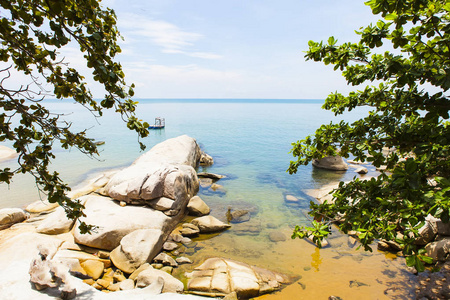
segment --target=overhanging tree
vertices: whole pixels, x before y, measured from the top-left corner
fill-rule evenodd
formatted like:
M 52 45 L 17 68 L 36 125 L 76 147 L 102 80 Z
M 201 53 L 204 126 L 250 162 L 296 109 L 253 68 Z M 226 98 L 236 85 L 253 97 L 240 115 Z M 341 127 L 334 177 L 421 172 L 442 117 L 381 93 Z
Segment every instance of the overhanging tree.
M 8 168 L 0 169 L 0 182 L 8 184 L 16 173 L 29 173 L 33 175 L 40 190 L 47 195 L 49 202 L 57 202 L 65 209 L 68 216 L 75 219 L 83 215 L 82 210 L 83 206 L 76 200 L 71 200 L 66 194 L 71 188 L 60 178 L 58 173 L 49 171 L 48 166 L 55 157 L 52 151 L 55 143 L 60 143 L 61 147 L 67 149 L 73 147 L 88 155 L 98 155 L 96 144 L 87 136 L 85 131 L 77 132 L 71 131 L 70 124 L 60 121 L 60 117 L 47 109 L 41 101 L 49 94 L 59 99 L 72 99 L 87 108 L 96 116 L 100 117 L 105 109 L 114 109 L 126 123 L 128 128 L 137 132 L 138 138 L 148 136 L 147 124 L 137 119 L 135 115 L 136 102 L 131 100 L 134 86 L 126 86 L 121 65 L 113 59 L 121 50 L 117 43 L 119 35 L 116 25 L 116 16 L 113 10 L 101 8 L 98 0 L 9 0 L 0 2 L 0 66 L 0 141 L 11 140 L 18 155 L 19 168 L 12 170 Z M 94 100 L 83 76 L 74 68 L 65 63 L 58 54 L 58 50 L 66 46 L 71 42 L 76 43 L 82 52 L 88 68 L 92 71 L 92 78 L 104 87 L 105 95 L 101 101 Z M 21 74 L 29 77 L 29 83 L 24 83 L 20 86 L 12 86 L 8 82 L 9 77 Z M 81 227 L 82 231 L 87 231 L 90 227 L 83 223 Z M 46 92 L 47 85 L 51 87 L 52 91 Z M 139 142 L 143 150 L 144 145 Z
M 327 223 L 339 220 L 339 229 L 346 233 L 352 230 L 358 231 L 360 241 L 366 250 L 370 250 L 370 244 L 377 239 L 396 241 L 401 244 L 408 265 L 423 271 L 423 262 L 430 262 L 430 258 L 423 256 L 425 250 L 413 243 L 428 213 L 449 223 L 450 207 L 450 126 L 449 117 L 450 103 L 448 91 L 450 86 L 450 2 L 445 0 L 372 0 L 366 2 L 374 14 L 380 14 L 382 18 L 376 25 L 370 25 L 356 32 L 360 35 L 360 42 L 339 45 L 332 36 L 327 43 L 310 41 L 306 59 L 334 65 L 334 69 L 342 72 L 348 83 L 355 86 L 369 84 L 362 89 L 345 96 L 337 92 L 328 96 L 323 107 L 338 115 L 361 106 L 369 106 L 371 110 L 368 115 L 353 123 L 343 122 L 323 125 L 311 136 L 292 144 L 292 152 L 296 160 L 290 162 L 289 173 L 296 173 L 299 165 L 306 165 L 314 159 L 336 155 L 346 157 L 353 156 L 355 160 L 372 163 L 376 167 L 387 166 L 387 171 L 374 178 L 364 181 L 356 178 L 347 184 L 341 183 L 333 194 L 333 201 L 320 204 L 311 203 L 311 215 L 316 219 L 311 227 L 296 227 L 293 236 L 302 238 L 311 233 L 318 241 L 329 234 Z M 397 50 L 382 52 L 380 47 L 387 43 Z M 384 156 L 383 147 L 394 150 Z

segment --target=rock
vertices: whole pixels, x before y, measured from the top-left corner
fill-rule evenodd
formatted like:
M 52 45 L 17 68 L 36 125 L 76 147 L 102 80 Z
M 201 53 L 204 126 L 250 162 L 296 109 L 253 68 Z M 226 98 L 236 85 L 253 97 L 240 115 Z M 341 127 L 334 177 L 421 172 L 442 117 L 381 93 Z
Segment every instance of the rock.
M 117 200 L 122 200 L 128 202 L 139 199 L 146 200 L 150 200 L 161 197 L 166 197 L 178 201 L 186 202 L 198 191 L 199 185 L 195 170 L 194 170 L 200 157 L 200 149 L 194 139 L 185 135 L 179 137 L 170 139 L 158 144 L 141 156 L 130 166 L 116 173 L 107 184 L 105 188 L 109 196 Z M 183 192 L 179 190 L 184 189 L 184 193 L 189 196 L 187 200 L 181 199 L 179 194 Z
M 199 294 L 209 296 L 225 296 L 235 291 L 239 299 L 243 298 L 245 299 L 258 296 L 281 288 L 282 284 L 290 282 L 290 280 L 284 275 L 260 268 L 227 259 L 217 258 L 208 259 L 191 273 L 186 275 L 191 278 L 188 282 L 188 289 L 190 293 Z
M 3 208 L 5 209 L 0 209 L 0 229 L 4 229 L 9 227 L 16 223 L 22 222 L 22 221 L 26 220 L 29 216 L 25 211 L 19 208 Z
M 292 195 L 286 195 L 285 198 L 285 202 L 288 203 L 298 203 L 299 201 L 300 200 L 296 197 Z
M 149 268 L 152 266 L 148 263 L 144 263 L 146 264 L 141 265 L 138 269 L 131 274 L 130 273 L 129 279 L 135 280 L 140 273 L 148 268 Z
M 269 237 L 270 241 L 275 242 L 286 241 L 286 235 L 278 231 L 273 231 L 269 233 Z
M 389 243 L 388 245 L 385 241 L 380 241 L 382 240 L 378 241 L 377 245 L 377 249 L 383 251 L 389 251 L 390 249 Z
M 204 152 L 202 152 L 199 162 L 200 165 L 203 166 L 209 166 L 213 165 L 214 161 L 212 157 Z
M 195 196 L 190 199 L 190 200 L 187 206 L 188 211 L 190 215 L 195 216 L 202 216 L 207 215 L 210 213 L 210 209 L 206 203 L 199 197 Z
M 325 169 L 337 171 L 346 171 L 348 168 L 348 164 L 344 161 L 342 157 L 338 156 L 329 156 L 323 158 L 319 160 L 315 159 L 311 162 L 314 167 Z
M 191 264 L 192 262 L 189 258 L 185 257 L 179 257 L 175 259 L 177 260 L 176 261 L 179 265 L 184 264 Z
M 448 257 L 450 253 L 450 238 L 444 238 L 444 239 L 430 243 L 425 246 L 426 254 L 427 256 L 431 257 L 435 261 L 445 261 Z
M 368 173 L 368 169 L 364 167 L 361 167 L 355 170 L 355 172 L 359 174 L 366 174 Z
M 251 217 L 249 211 L 244 210 L 240 210 L 230 211 L 230 209 L 227 213 L 227 220 L 232 223 L 241 223 L 249 221 Z
M 50 211 L 58 207 L 60 205 L 57 203 L 50 203 L 46 200 L 44 201 L 38 200 L 28 205 L 25 209 L 27 212 L 34 213 L 40 213 Z
M 201 233 L 209 233 L 221 231 L 227 229 L 231 227 L 231 225 L 223 223 L 214 217 L 212 216 L 204 216 L 202 217 L 196 218 L 191 221 L 192 224 L 196 225 L 199 229 Z
M 203 178 L 209 178 L 214 180 L 218 180 L 226 177 L 225 175 L 221 175 L 212 173 L 205 172 L 201 172 L 197 174 L 198 177 Z
M 58 206 L 55 211 L 48 215 L 42 223 L 37 227 L 36 232 L 44 234 L 59 234 L 69 232 L 72 228 L 75 221 L 72 219 L 67 218 L 66 212 L 62 206 Z
M 189 237 L 197 236 L 199 234 L 200 230 L 196 225 L 189 223 L 185 223 L 182 226 L 182 230 L 181 228 L 180 233 L 182 236 Z
M 114 281 L 119 282 L 121 282 L 127 279 L 122 272 L 118 269 L 114 272 L 113 277 Z
M 445 223 L 440 219 L 432 217 L 434 216 L 429 215 L 426 217 L 426 221 L 436 230 L 436 234 L 446 236 L 450 236 L 450 221 L 449 223 Z
M 120 240 L 120 245 L 113 250 L 110 254 L 111 260 L 116 267 L 127 273 L 132 273 L 143 264 L 152 260 L 160 251 L 164 242 L 164 237 L 160 229 L 138 229 L 128 234 Z
M 163 245 L 163 250 L 168 251 L 172 251 L 179 247 L 178 246 L 176 243 L 172 242 L 165 242 Z
M 86 200 L 83 212 L 87 215 L 80 220 L 98 227 L 94 230 L 90 234 L 81 234 L 77 224 L 74 232 L 75 242 L 87 246 L 107 250 L 112 250 L 119 246 L 121 239 L 128 234 L 138 229 L 172 230 L 178 220 L 169 217 L 159 211 L 144 207 L 129 206 L 123 207 L 106 197 L 93 195 L 82 196 Z M 162 232 L 168 235 L 168 232 Z
M 325 248 L 331 245 L 329 243 L 326 239 L 323 239 L 321 243 L 321 248 Z M 313 237 L 312 235 L 308 235 L 307 238 L 307 240 L 316 245 L 317 247 L 318 245 L 319 244 L 315 242 Z
M 161 278 L 164 282 L 163 284 L 162 293 L 182 293 L 184 289 L 183 283 L 169 274 L 163 271 L 154 269 L 153 268 L 149 268 L 139 274 L 136 279 L 136 287 L 142 288 L 146 287 L 150 285 Z
M 223 186 L 215 183 L 213 183 L 210 188 L 211 190 L 215 192 L 218 191 L 223 191 Z
M 160 253 L 152 260 L 157 263 L 161 263 L 164 265 L 168 265 L 173 267 L 177 267 L 178 265 L 176 261 L 170 256 L 165 253 L 161 252 L 163 253 Z
M 171 240 L 177 243 L 180 243 L 183 238 L 184 237 L 180 234 L 176 233 L 171 233 L 169 237 L 169 240 Z
M 7 160 L 12 159 L 18 156 L 18 154 L 15 150 L 2 145 L 0 145 L 0 161 L 4 161 Z
M 135 285 L 134 281 L 131 279 L 127 279 L 125 280 L 121 282 L 120 282 L 119 286 L 120 290 L 130 290 L 134 289 Z
M 239 224 L 239 226 L 233 227 L 235 234 L 240 235 L 247 235 L 256 236 L 260 234 L 262 229 L 262 228 L 261 224 L 257 223 L 253 223 L 249 222 L 250 223 Z
M 206 188 L 210 187 L 213 183 L 213 180 L 210 178 L 201 178 L 200 176 L 199 181 L 199 183 L 202 188 Z
M 81 263 L 82 268 L 86 271 L 87 274 L 95 280 L 97 280 L 103 273 L 104 269 L 104 265 L 101 261 L 97 260 L 87 260 Z
M 164 267 L 160 268 L 160 270 L 165 272 L 169 274 L 172 274 L 173 268 L 174 267 L 168 266 L 162 266 Z
M 425 245 L 429 243 L 430 242 L 432 242 L 437 234 L 437 226 L 435 226 L 430 222 L 426 220 L 424 225 L 418 230 L 418 234 L 419 236 L 415 241 L 416 244 L 421 245 Z
M 236 292 L 232 292 L 228 294 L 223 298 L 221 299 L 223 300 L 239 300 L 237 296 L 237 293 Z
M 165 197 L 161 197 L 146 202 L 152 208 L 161 211 L 166 211 L 172 208 L 173 205 L 175 201 L 171 199 Z

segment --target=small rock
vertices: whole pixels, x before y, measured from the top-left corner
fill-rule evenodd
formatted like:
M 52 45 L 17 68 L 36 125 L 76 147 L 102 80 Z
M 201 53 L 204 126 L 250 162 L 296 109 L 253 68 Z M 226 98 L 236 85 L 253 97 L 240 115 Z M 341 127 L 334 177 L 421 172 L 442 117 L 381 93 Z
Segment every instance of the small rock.
M 361 167 L 355 170 L 355 172 L 359 174 L 366 174 L 368 173 L 368 169 L 364 167 Z
M 181 234 L 173 233 L 169 235 L 170 240 L 171 240 L 177 243 L 180 243 L 183 237 Z
M 212 173 L 205 172 L 201 172 L 196 175 L 200 178 L 208 178 L 216 180 L 217 180 L 227 177 L 223 175 L 220 175 Z
M 187 206 L 189 214 L 193 216 L 202 216 L 207 215 L 210 213 L 210 209 L 206 203 L 199 197 L 195 196 L 190 199 L 190 200 Z
M 362 282 L 356 281 L 358 280 L 354 280 L 352 281 L 351 282 L 350 280 L 349 285 L 351 288 L 356 287 L 365 286 L 369 286 L 369 285 Z
M 282 233 L 277 231 L 273 231 L 269 233 L 269 237 L 270 241 L 275 242 L 286 241 L 286 237 L 285 234 Z
M 231 226 L 220 221 L 214 217 L 212 216 L 204 216 L 192 220 L 191 223 L 195 225 L 199 228 L 201 233 L 209 233 L 221 231 L 230 228 Z
M 121 282 L 127 279 L 124 275 L 122 271 L 119 269 L 118 269 L 114 272 L 113 277 L 113 279 L 117 282 Z
M 135 285 L 133 280 L 131 279 L 127 279 L 125 280 L 121 282 L 120 282 L 119 286 L 120 290 L 130 290 L 134 289 Z
M 0 209 L 0 229 L 2 229 L 7 228 L 16 223 L 22 222 L 22 221 L 26 220 L 29 216 L 25 211 L 19 208 L 3 208 L 5 209 Z
M 169 266 L 165 266 L 160 269 L 160 270 L 165 272 L 169 274 L 172 274 L 173 268 L 174 267 Z
M 196 236 L 200 233 L 200 229 L 195 225 L 190 223 L 185 223 L 182 225 L 182 229 L 180 230 L 180 234 L 183 236 L 188 237 L 192 237 Z
M 140 273 L 145 270 L 152 267 L 151 266 L 149 263 L 144 263 L 146 264 L 141 265 L 138 269 L 131 274 L 130 273 L 129 279 L 135 280 Z
M 97 280 L 102 275 L 104 270 L 104 263 L 98 260 L 87 260 L 83 262 L 82 261 L 81 265 L 85 271 L 86 271 L 87 275 L 91 276 L 94 280 Z
M 165 253 L 161 252 L 163 253 L 160 253 L 152 260 L 157 263 L 161 263 L 164 265 L 168 265 L 173 267 L 177 267 L 178 265 L 174 259 L 170 256 Z
M 227 219 L 232 223 L 241 223 L 249 221 L 251 216 L 249 212 L 245 210 L 237 210 L 230 212 L 230 210 L 227 214 Z
M 192 262 L 189 258 L 185 257 L 179 257 L 175 259 L 177 260 L 176 261 L 179 265 L 184 264 L 191 264 Z
M 214 161 L 212 157 L 204 152 L 202 152 L 199 162 L 200 165 L 203 166 L 209 166 L 213 165 Z
M 163 245 L 163 249 L 166 251 L 172 251 L 179 247 L 178 246 L 176 243 L 172 242 L 165 242 Z
M 288 203 L 298 203 L 299 201 L 300 200 L 296 197 L 292 195 L 286 195 L 285 198 L 285 202 Z
M 140 288 L 146 287 L 157 281 L 159 277 L 163 280 L 162 289 L 162 293 L 179 293 L 183 292 L 184 288 L 183 283 L 169 274 L 165 272 L 160 270 L 156 270 L 152 268 L 150 268 L 140 273 L 136 279 L 136 286 Z

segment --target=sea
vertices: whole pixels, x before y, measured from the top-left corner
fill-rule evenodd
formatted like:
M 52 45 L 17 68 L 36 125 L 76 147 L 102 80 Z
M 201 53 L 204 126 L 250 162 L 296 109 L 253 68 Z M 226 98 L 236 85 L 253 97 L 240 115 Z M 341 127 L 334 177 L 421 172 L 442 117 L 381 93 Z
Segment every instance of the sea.
M 310 165 L 300 167 L 296 174 L 291 175 L 286 171 L 294 158 L 291 153 L 292 143 L 313 134 L 320 125 L 342 120 L 353 122 L 368 113 L 369 108 L 360 108 L 338 117 L 321 108 L 325 100 L 302 99 L 138 99 L 137 117 L 152 124 L 156 117 L 164 117 L 166 125 L 164 129 L 151 130 L 149 136 L 141 140 L 149 149 L 164 140 L 186 134 L 196 139 L 202 150 L 214 158 L 215 164 L 198 170 L 225 175 L 218 183 L 219 189 L 201 188 L 198 195 L 210 206 L 212 215 L 224 221 L 227 210 L 245 209 L 252 212 L 250 221 L 233 225 L 229 231 L 197 238 L 195 251 L 190 253 L 194 265 L 184 266 L 174 272 L 180 276 L 207 257 L 218 256 L 229 258 L 292 275 L 297 281 L 279 292 L 260 297 L 262 299 L 299 299 L 300 294 L 304 299 L 325 299 L 332 295 L 347 299 L 390 299 L 396 295 L 409 298 L 414 284 L 414 279 L 406 268 L 403 258 L 376 250 L 375 244 L 372 252 L 365 252 L 334 227 L 327 248 L 319 249 L 306 240 L 290 239 L 295 225 L 307 225 L 311 222 L 308 213 L 310 201 L 315 201 L 307 192 L 333 182 L 344 181 L 360 176 L 351 168 L 346 172 L 333 172 L 314 168 Z M 126 125 L 115 112 L 107 112 L 99 119 L 84 107 L 66 100 L 46 100 L 45 104 L 51 111 L 60 115 L 60 120 L 71 124 L 72 130 L 85 131 L 89 137 L 105 143 L 99 147 L 100 155 L 96 157 L 87 156 L 76 149 L 65 150 L 55 146 L 55 159 L 50 167 L 60 173 L 61 178 L 72 186 L 78 186 L 93 176 L 105 171 L 128 166 L 142 153 L 139 148 L 137 135 L 127 129 Z M 38 190 L 31 175 L 16 175 L 10 185 L 0 184 L 0 208 L 11 207 L 23 207 L 44 197 Z M 282 233 L 286 240 L 273 242 L 270 238 L 272 232 Z M 286 195 L 291 195 L 301 200 L 295 204 L 285 202 Z M 0 168 L 16 166 L 15 160 L 0 163 Z M 369 170 L 368 176 L 377 174 L 373 166 L 365 165 Z

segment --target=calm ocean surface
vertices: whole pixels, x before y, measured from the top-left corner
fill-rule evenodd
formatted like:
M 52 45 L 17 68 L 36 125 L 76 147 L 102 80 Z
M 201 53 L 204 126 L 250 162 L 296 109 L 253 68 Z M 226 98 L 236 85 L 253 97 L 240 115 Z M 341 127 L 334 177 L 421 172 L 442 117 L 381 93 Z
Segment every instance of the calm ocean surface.
M 376 244 L 372 254 L 357 248 L 349 238 L 335 229 L 329 239 L 331 247 L 320 250 L 305 240 L 291 240 L 290 236 L 295 225 L 308 224 L 306 216 L 311 198 L 305 194 L 305 190 L 340 180 L 348 180 L 357 175 L 351 167 L 346 173 L 339 173 L 317 170 L 309 166 L 301 167 L 296 175 L 289 175 L 286 171 L 292 158 L 290 153 L 291 143 L 313 133 L 322 124 L 337 120 L 332 113 L 320 109 L 323 101 L 313 100 L 181 100 L 140 100 L 138 115 L 150 123 L 157 117 L 165 117 L 166 129 L 154 130 L 143 142 L 150 148 L 161 141 L 184 134 L 194 137 L 204 151 L 214 157 L 215 164 L 204 171 L 227 175 L 228 177 L 217 182 L 224 187 L 216 191 L 206 188 L 200 188 L 199 195 L 211 208 L 211 214 L 224 221 L 227 208 L 247 209 L 252 212 L 250 221 L 233 225 L 230 229 L 220 234 L 202 235 L 196 239 L 195 253 L 186 254 L 193 261 L 193 265 L 184 265 L 174 270 L 174 275 L 183 280 L 184 272 L 189 272 L 208 257 L 220 256 L 233 259 L 295 276 L 301 279 L 279 292 L 261 297 L 261 299 L 327 299 L 331 294 L 346 299 L 391 299 L 394 294 L 401 299 L 410 299 L 414 287 L 411 283 L 414 279 L 406 269 L 403 259 L 376 250 Z M 64 119 L 74 122 L 73 129 L 81 130 L 88 129 L 89 136 L 105 143 L 100 149 L 102 155 L 96 159 L 88 158 L 75 149 L 68 151 L 56 150 L 57 159 L 53 163 L 52 167 L 60 172 L 62 178 L 73 186 L 80 184 L 94 174 L 113 168 L 129 166 L 140 154 L 136 134 L 129 131 L 119 117 L 110 112 L 98 120 L 83 108 L 71 103 L 51 101 L 47 105 L 54 111 L 65 114 Z M 22 207 L 40 198 L 31 176 L 16 176 L 10 186 L 0 185 L 0 207 Z M 367 112 L 366 108 L 345 115 L 345 120 L 350 121 L 357 119 Z M 283 199 L 289 194 L 302 199 L 299 205 L 287 205 Z M 273 242 L 270 238 L 272 232 L 286 236 L 286 241 Z M 14 166 L 14 160 L 0 164 L 0 168 Z M 354 288 L 355 282 L 362 283 L 362 287 Z
M 319 186 L 331 179 L 338 179 L 334 173 L 313 170 L 311 166 L 301 168 L 297 175 L 289 175 L 286 171 L 293 156 L 289 153 L 292 143 L 314 132 L 317 127 L 334 119 L 334 114 L 321 109 L 322 100 L 257 100 L 223 99 L 175 99 L 165 100 L 145 99 L 139 101 L 138 116 L 152 124 L 155 117 L 160 116 L 166 118 L 166 128 L 162 130 L 153 130 L 148 138 L 144 139 L 147 149 L 164 140 L 184 134 L 194 137 L 204 150 L 215 158 L 216 163 L 207 171 L 226 174 L 233 179 L 226 183 L 234 186 L 227 192 L 240 193 L 255 191 L 263 195 L 262 190 L 273 191 L 278 188 L 280 194 L 287 193 L 302 195 L 302 190 Z M 63 118 L 73 122 L 72 128 L 79 130 L 88 129 L 88 135 L 98 140 L 106 141 L 105 145 L 100 146 L 101 156 L 96 159 L 88 158 L 75 149 L 69 151 L 55 150 L 57 157 L 53 164 L 53 168 L 61 173 L 62 178 L 73 185 L 79 184 L 93 173 L 112 168 L 126 166 L 136 159 L 140 154 L 136 135 L 128 130 L 120 118 L 112 113 L 108 113 L 98 120 L 82 107 L 72 103 L 53 100 L 46 104 L 56 112 L 65 114 Z M 20 207 L 36 200 L 39 196 L 31 176 L 17 176 L 9 187 L 4 184 L 0 184 L 0 207 Z M 258 199 L 258 202 L 283 201 L 283 199 Z M 351 120 L 356 119 L 361 114 L 353 113 L 345 118 Z M 0 165 L 14 167 L 14 160 Z M 351 178 L 356 174 L 348 174 L 343 178 Z

